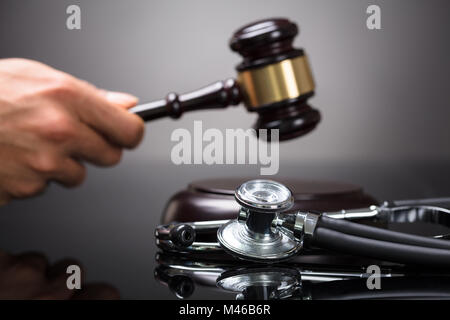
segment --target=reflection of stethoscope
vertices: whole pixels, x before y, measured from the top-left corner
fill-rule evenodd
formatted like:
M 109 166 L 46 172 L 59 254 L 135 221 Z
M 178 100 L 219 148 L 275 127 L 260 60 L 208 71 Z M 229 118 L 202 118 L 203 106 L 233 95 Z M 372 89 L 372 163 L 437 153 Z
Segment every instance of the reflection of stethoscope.
M 237 299 L 265 300 L 272 299 L 316 300 L 380 299 L 437 299 L 448 299 L 450 295 L 450 278 L 448 273 L 438 273 L 395 266 L 388 268 L 380 268 L 378 276 L 381 284 L 379 290 L 370 290 L 366 284 L 374 273 L 367 273 L 365 268 L 352 266 L 323 266 L 286 263 L 267 266 L 253 264 L 246 266 L 237 266 L 235 262 L 224 262 L 220 260 L 192 260 L 174 255 L 161 253 L 156 256 L 158 264 L 154 273 L 157 280 L 168 287 L 180 300 L 192 297 L 197 287 L 204 287 L 236 294 Z
M 444 240 L 448 235 L 441 235 L 433 238 L 397 232 L 347 221 L 363 218 L 372 218 L 385 221 L 408 222 L 431 222 L 450 227 L 450 210 L 432 205 L 425 201 L 415 206 L 410 206 L 407 202 L 399 203 L 392 207 L 387 204 L 382 206 L 320 214 L 308 212 L 288 212 L 294 201 L 291 191 L 283 185 L 270 180 L 252 180 L 241 185 L 235 192 L 235 199 L 241 206 L 237 219 L 226 221 L 207 221 L 159 226 L 156 231 L 157 244 L 164 250 L 184 252 L 209 252 L 223 249 L 232 255 L 241 259 L 267 263 L 271 263 L 290 258 L 305 248 L 319 248 L 400 263 L 446 267 L 450 267 L 450 242 Z M 199 242 L 195 239 L 199 234 L 217 229 L 217 242 Z

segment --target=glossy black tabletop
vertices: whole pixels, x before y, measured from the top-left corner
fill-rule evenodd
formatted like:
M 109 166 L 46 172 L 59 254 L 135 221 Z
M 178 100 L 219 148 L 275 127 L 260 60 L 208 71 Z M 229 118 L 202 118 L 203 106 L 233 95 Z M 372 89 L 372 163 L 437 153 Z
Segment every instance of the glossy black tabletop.
M 197 167 L 184 168 L 152 161 L 145 163 L 125 158 L 123 164 L 113 169 L 90 168 L 87 182 L 80 189 L 68 190 L 55 186 L 37 198 L 15 202 L 0 209 L 0 247 L 8 252 L 41 251 L 53 261 L 66 257 L 77 258 L 85 268 L 87 280 L 107 282 L 118 288 L 124 299 L 177 299 L 176 295 L 159 276 L 155 277 L 155 270 L 165 265 L 156 261 L 158 250 L 155 244 L 154 229 L 158 225 L 167 200 L 176 192 L 185 188 L 188 183 L 199 178 L 248 175 L 254 173 L 243 165 L 233 168 L 215 167 Z M 444 165 L 391 167 L 375 166 L 348 167 L 342 166 L 299 166 L 283 167 L 279 175 L 300 178 L 331 179 L 361 184 L 365 190 L 379 199 L 401 199 L 445 196 L 450 193 L 447 183 L 450 173 L 449 167 Z M 237 293 L 225 292 L 214 285 L 214 281 L 222 273 L 216 270 L 195 286 L 195 291 L 188 297 L 198 299 L 234 299 Z M 337 269 L 341 268 L 335 261 L 327 265 L 315 265 L 312 269 Z M 415 231 L 422 234 L 425 230 L 423 226 L 417 226 Z M 243 267 L 241 263 L 233 263 L 233 268 Z M 355 270 L 353 265 L 347 271 Z

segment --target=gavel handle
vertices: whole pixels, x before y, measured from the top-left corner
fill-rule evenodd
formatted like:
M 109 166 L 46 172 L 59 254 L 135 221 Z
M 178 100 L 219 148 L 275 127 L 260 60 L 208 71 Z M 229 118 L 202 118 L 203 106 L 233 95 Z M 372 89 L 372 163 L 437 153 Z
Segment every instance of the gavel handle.
M 184 112 L 204 109 L 225 108 L 231 105 L 237 105 L 242 101 L 241 90 L 235 79 L 228 79 L 224 81 L 219 81 L 195 91 L 179 95 L 175 93 L 169 93 L 164 99 L 133 107 L 129 111 L 138 115 L 145 121 L 156 119 L 168 116 L 175 119 L 180 117 Z

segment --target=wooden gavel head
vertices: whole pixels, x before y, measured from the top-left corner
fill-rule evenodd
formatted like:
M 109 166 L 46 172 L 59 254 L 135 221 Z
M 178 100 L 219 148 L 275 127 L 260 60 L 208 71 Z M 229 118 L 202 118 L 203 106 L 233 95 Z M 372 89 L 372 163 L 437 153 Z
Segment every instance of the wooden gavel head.
M 238 74 L 238 84 L 240 88 L 243 100 L 248 110 L 260 114 L 254 128 L 257 129 L 279 129 L 280 140 L 285 140 L 297 137 L 310 132 L 320 121 L 320 113 L 307 104 L 307 100 L 314 95 L 315 85 L 304 50 L 293 47 L 293 39 L 299 32 L 296 24 L 286 19 L 266 19 L 245 26 L 235 32 L 230 41 L 230 46 L 232 50 L 237 52 L 243 57 L 243 61 L 236 67 Z
M 199 90 L 180 95 L 171 92 L 163 99 L 135 107 L 129 110 L 139 115 L 146 121 L 169 116 L 173 118 L 179 118 L 186 111 L 216 108 L 223 108 L 244 102 L 248 111 L 258 113 L 259 117 L 254 127 L 258 134 L 258 129 L 279 129 L 279 140 L 286 140 L 303 135 L 311 131 L 320 122 L 320 113 L 308 105 L 307 101 L 314 93 L 314 83 L 306 55 L 303 50 L 294 48 L 292 44 L 294 38 L 299 32 L 296 24 L 286 19 L 266 19 L 248 25 L 236 31 L 231 39 L 230 44 L 231 49 L 237 52 L 243 57 L 243 61 L 237 66 L 238 76 L 237 80 L 231 79 L 214 83 Z

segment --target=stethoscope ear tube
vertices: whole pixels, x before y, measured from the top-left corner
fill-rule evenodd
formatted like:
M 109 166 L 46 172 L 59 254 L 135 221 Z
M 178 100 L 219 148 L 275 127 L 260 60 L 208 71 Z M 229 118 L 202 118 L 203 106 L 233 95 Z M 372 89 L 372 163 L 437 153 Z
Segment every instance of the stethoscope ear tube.
M 450 267 L 450 244 L 448 241 L 401 233 L 397 232 L 373 227 L 342 220 L 338 220 L 324 216 L 320 216 L 309 245 L 340 252 L 399 263 L 438 267 Z

